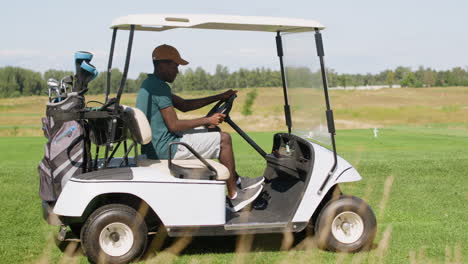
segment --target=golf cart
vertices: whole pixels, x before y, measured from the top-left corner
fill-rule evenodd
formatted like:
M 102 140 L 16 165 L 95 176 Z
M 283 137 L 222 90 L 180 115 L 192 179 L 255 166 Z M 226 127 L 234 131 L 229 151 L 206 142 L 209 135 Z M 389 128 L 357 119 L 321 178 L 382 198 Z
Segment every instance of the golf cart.
M 80 238 L 84 252 L 91 262 L 127 263 L 141 257 L 146 248 L 149 233 L 164 229 L 169 236 L 217 236 L 266 233 L 301 232 L 310 228 L 315 234 L 319 248 L 335 251 L 354 252 L 369 248 L 376 234 L 376 219 L 370 207 L 359 198 L 342 194 L 338 184 L 362 180 L 360 174 L 346 161 L 337 155 L 334 136 L 335 132 L 334 121 L 329 99 L 321 31 L 325 28 L 317 21 L 285 18 L 199 15 L 131 15 L 114 20 L 111 27 L 113 31 L 109 59 L 105 102 L 99 107 L 88 107 L 81 102 L 78 107 L 62 107 L 71 98 L 82 98 L 88 81 L 76 75 L 77 88 L 59 102 L 52 101 L 48 107 L 55 109 L 47 112 L 54 124 L 72 122 L 81 127 L 80 137 L 82 144 L 74 145 L 75 159 L 62 166 L 75 166 L 77 173 L 57 178 L 56 166 L 42 164 L 41 184 L 44 218 L 51 224 L 60 226 L 59 238 L 63 240 L 68 228 Z M 139 145 L 151 142 L 151 129 L 145 115 L 140 110 L 120 104 L 127 77 L 135 31 L 163 31 L 176 28 L 185 28 L 273 32 L 275 36 L 283 86 L 284 108 L 287 132 L 274 134 L 272 151 L 267 153 L 236 124 L 229 115 L 235 101 L 235 96 L 216 104 L 209 113 L 223 112 L 227 116 L 225 120 L 259 155 L 259 159 L 265 162 L 263 193 L 255 200 L 249 209 L 235 213 L 227 210 L 225 188 L 229 173 L 225 166 L 214 160 L 205 160 L 185 143 L 170 143 L 184 145 L 198 158 L 193 160 L 145 160 L 138 152 Z M 110 79 L 116 36 L 119 30 L 129 30 L 128 46 L 123 76 L 115 98 L 110 98 Z M 89 65 L 90 56 L 82 52 L 75 56 L 78 71 L 86 72 L 89 67 L 82 67 L 83 59 Z M 78 129 L 63 129 L 56 135 L 69 135 Z M 123 157 L 115 157 L 115 153 L 123 145 Z M 314 40 L 317 53 L 309 57 L 314 51 L 310 48 Z M 103 158 L 99 151 L 100 146 L 105 148 Z M 48 133 L 50 143 L 53 148 L 52 134 Z M 50 188 L 53 195 L 45 195 Z

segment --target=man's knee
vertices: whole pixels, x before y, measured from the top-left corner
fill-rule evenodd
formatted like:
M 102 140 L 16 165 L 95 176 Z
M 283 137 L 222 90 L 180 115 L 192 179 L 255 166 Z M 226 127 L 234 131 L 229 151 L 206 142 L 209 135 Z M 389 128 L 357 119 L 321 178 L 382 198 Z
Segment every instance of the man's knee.
M 221 143 L 222 145 L 229 144 L 227 145 L 232 145 L 232 142 L 230 134 L 229 134 L 225 132 L 221 132 Z

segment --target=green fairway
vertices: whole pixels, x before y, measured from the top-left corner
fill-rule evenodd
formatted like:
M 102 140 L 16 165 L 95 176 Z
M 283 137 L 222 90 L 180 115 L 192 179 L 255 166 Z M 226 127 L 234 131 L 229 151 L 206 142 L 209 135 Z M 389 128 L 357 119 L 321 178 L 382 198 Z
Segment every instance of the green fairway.
M 314 248 L 303 249 L 303 244 L 294 243 L 292 251 L 281 250 L 283 235 L 267 235 L 255 236 L 252 245 L 245 248 L 246 254 L 238 254 L 237 237 L 197 238 L 190 242 L 178 257 L 171 254 L 176 250 L 171 245 L 185 242 L 171 240 L 165 247 L 167 251 L 145 261 L 149 263 L 166 263 L 172 259 L 175 263 L 430 263 L 461 263 L 468 260 L 468 211 L 465 206 L 468 201 L 468 127 L 463 124 L 437 124 L 420 127 L 397 126 L 380 129 L 378 138 L 374 138 L 372 129 L 348 130 L 338 131 L 337 140 L 338 153 L 356 167 L 363 177 L 363 181 L 342 185 L 345 193 L 361 197 L 371 205 L 377 217 L 378 231 L 374 249 L 369 252 L 354 254 L 339 254 L 321 251 Z M 2 212 L 0 218 L 0 263 L 68 263 L 73 262 L 86 263 L 86 258 L 82 256 L 74 258 L 66 257 L 53 243 L 52 237 L 58 228 L 49 226 L 42 220 L 40 199 L 38 195 L 38 176 L 36 168 L 43 155 L 44 137 L 0 137 L 0 147 L 4 150 L 0 154 L 0 179 Z M 258 177 L 263 172 L 264 164 L 257 154 L 238 136 L 234 134 L 234 144 L 239 174 Z M 272 133 L 250 133 L 266 151 L 270 151 Z M 247 238 L 243 245 L 250 245 Z

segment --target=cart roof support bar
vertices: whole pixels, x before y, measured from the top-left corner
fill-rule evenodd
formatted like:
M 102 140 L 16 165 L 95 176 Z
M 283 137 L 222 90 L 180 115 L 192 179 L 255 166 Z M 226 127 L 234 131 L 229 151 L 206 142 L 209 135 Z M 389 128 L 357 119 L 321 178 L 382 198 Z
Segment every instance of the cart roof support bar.
M 107 70 L 107 81 L 106 94 L 105 103 L 106 101 L 107 103 L 110 92 L 111 78 L 111 71 L 113 59 L 115 44 L 116 38 L 117 28 L 114 28 L 113 31 L 111 45 L 109 56 L 109 58 Z
M 117 94 L 117 96 L 114 107 L 112 117 L 112 122 L 110 132 L 110 137 L 108 137 L 107 142 L 105 153 L 105 162 L 104 167 L 107 167 L 109 160 L 108 155 L 109 151 L 113 149 L 113 143 L 115 136 L 116 132 L 117 120 L 117 114 L 119 110 L 120 99 L 126 82 L 128 71 L 130 60 L 135 26 L 131 25 L 129 36 L 127 51 L 125 65 L 123 74 Z
M 326 113 L 328 128 L 329 134 L 330 132 L 334 156 L 334 163 L 331 169 L 326 178 L 322 184 L 318 192 L 319 196 L 321 194 L 324 188 L 334 173 L 336 169 L 337 165 L 337 157 L 335 139 L 335 130 L 333 112 L 330 105 L 330 101 L 328 91 L 328 82 L 325 65 L 324 58 L 325 55 L 323 45 L 322 36 L 318 28 L 315 31 L 315 39 L 317 51 L 317 54 L 320 60 L 322 80 L 326 103 L 327 108 Z
M 133 40 L 134 33 L 135 29 L 135 25 L 131 25 L 130 30 L 128 44 L 126 58 L 124 70 L 119 89 L 117 93 L 116 107 L 120 102 L 120 99 L 126 82 L 129 66 L 131 55 Z
M 288 128 L 288 133 L 291 134 L 291 126 L 292 128 L 291 115 L 290 108 L 288 100 L 287 86 L 286 82 L 285 71 L 283 61 L 283 52 L 282 39 L 280 33 L 278 30 L 276 38 L 277 51 L 280 62 L 280 67 L 282 80 L 284 97 L 285 103 L 284 107 L 286 124 Z

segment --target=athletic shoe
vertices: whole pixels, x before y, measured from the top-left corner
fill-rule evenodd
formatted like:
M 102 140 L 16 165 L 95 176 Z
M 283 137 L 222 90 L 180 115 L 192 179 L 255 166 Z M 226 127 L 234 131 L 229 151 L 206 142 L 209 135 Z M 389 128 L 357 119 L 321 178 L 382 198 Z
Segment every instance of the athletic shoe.
M 244 190 L 254 188 L 258 186 L 264 182 L 264 178 L 263 176 L 255 178 L 251 178 L 239 176 L 237 181 L 236 183 L 238 188 L 242 190 Z
M 245 190 L 238 190 L 237 193 L 237 198 L 233 199 L 228 198 L 229 209 L 234 212 L 238 212 L 239 211 L 254 201 L 260 194 L 264 186 L 260 185 L 257 187 Z

